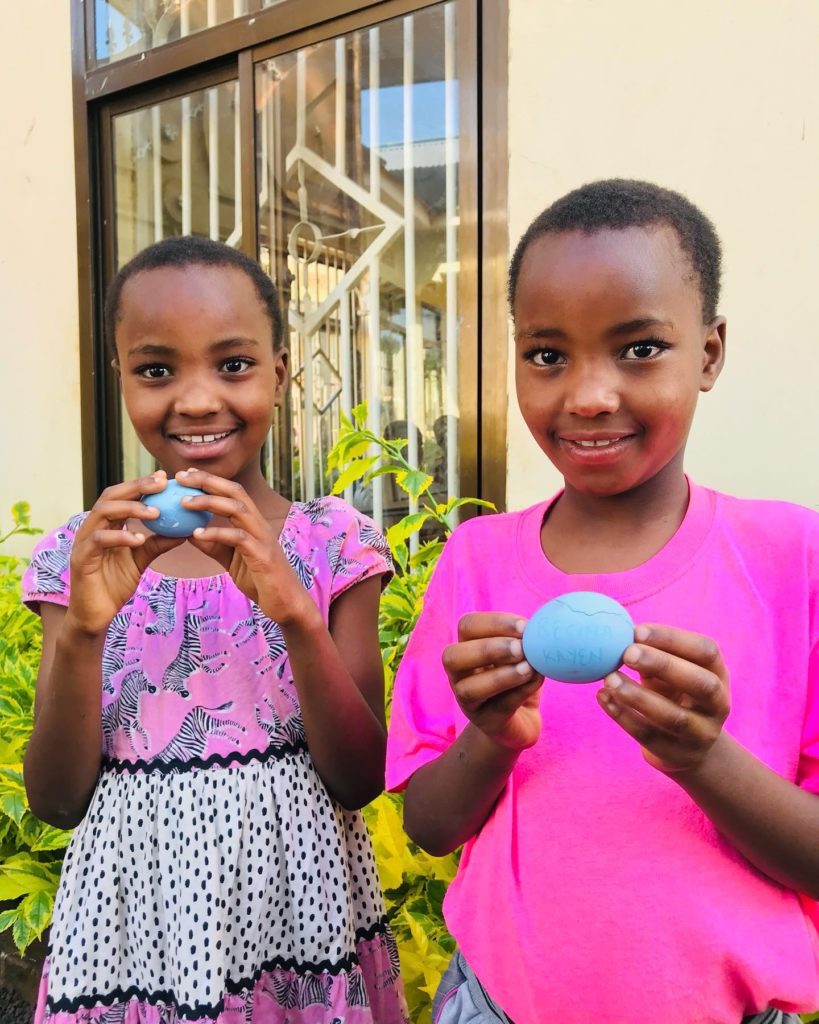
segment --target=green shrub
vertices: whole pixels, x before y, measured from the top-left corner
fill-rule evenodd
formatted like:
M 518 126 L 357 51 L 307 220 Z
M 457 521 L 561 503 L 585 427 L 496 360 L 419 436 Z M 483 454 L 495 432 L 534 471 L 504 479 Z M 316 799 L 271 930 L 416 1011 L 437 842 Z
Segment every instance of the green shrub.
M 380 609 L 379 632 L 385 671 L 387 710 L 389 714 L 394 678 L 410 635 L 420 612 L 424 594 L 445 538 L 451 531 L 457 510 L 465 506 L 494 506 L 476 499 L 450 499 L 445 503 L 436 502 L 428 492 L 434 478 L 407 463 L 403 453 L 407 440 L 388 440 L 366 430 L 367 410 L 364 404 L 353 410 L 353 422 L 343 417 L 340 435 L 327 460 L 328 471 L 337 475 L 332 492 L 338 494 L 355 482 L 369 483 L 374 477 L 390 474 L 419 507 L 387 531 L 387 538 L 398 570 L 383 593 Z M 456 945 L 444 925 L 441 906 L 446 887 L 456 873 L 458 857 L 454 854 L 439 859 L 428 856 L 407 837 L 402 828 L 402 796 L 385 793 L 364 811 L 372 836 L 389 920 L 399 945 L 405 989 L 412 1018 L 417 1024 L 429 1023 L 432 998 Z M 439 538 L 421 543 L 413 554 L 410 539 L 434 524 Z
M 71 834 L 58 830 L 35 819 L 28 808 L 22 778 L 22 757 L 32 729 L 34 689 L 41 650 L 40 620 L 20 603 L 20 579 L 26 562 L 13 556 L 0 554 L 0 905 L 5 907 L 0 913 L 0 931 L 11 929 L 14 942 L 21 953 L 40 936 L 50 922 L 64 849 Z M 20 501 L 11 509 L 14 526 L 0 537 L 0 546 L 14 535 L 31 535 L 42 532 L 31 526 L 29 505 Z

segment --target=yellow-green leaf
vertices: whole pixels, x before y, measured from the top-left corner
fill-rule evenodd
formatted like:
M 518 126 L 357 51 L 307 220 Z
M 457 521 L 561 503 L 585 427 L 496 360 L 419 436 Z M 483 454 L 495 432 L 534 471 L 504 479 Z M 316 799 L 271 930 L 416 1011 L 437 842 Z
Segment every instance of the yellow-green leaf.
M 365 475 L 368 471 L 378 460 L 380 456 L 358 459 L 350 465 L 340 474 L 333 487 L 331 493 L 336 495 L 341 493 L 351 484 Z
M 406 516 L 387 530 L 387 540 L 392 550 L 394 550 L 404 543 L 411 535 L 419 531 L 427 520 L 430 518 L 429 513 L 423 512 L 418 512 Z

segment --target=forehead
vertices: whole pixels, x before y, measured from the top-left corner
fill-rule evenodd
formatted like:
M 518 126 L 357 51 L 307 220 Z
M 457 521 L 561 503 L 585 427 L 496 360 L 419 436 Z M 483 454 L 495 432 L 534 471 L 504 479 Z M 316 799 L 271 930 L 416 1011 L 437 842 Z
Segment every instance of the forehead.
M 516 289 L 514 315 L 517 323 L 538 309 L 576 311 L 595 308 L 603 313 L 610 306 L 612 318 L 634 312 L 637 307 L 647 313 L 667 309 L 691 308 L 699 315 L 701 304 L 698 276 L 680 245 L 677 233 L 668 225 L 615 229 L 604 229 L 590 234 L 578 231 L 548 233 L 535 239 L 524 252 Z
M 135 331 L 139 333 L 178 327 L 187 323 L 207 321 L 215 332 L 228 330 L 234 333 L 241 324 L 258 323 L 259 317 L 269 326 L 267 314 L 250 277 L 237 267 L 192 264 L 179 267 L 160 267 L 139 272 L 125 282 L 121 293 L 117 321 L 117 333 Z

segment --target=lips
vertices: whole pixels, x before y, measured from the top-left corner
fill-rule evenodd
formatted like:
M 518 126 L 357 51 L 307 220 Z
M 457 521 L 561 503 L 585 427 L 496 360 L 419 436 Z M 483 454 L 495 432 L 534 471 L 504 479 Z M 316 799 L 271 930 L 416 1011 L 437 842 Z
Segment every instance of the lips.
M 558 445 L 575 462 L 586 465 L 596 465 L 607 464 L 619 458 L 635 440 L 636 434 L 603 432 L 594 434 L 586 434 L 574 433 L 558 435 Z
M 224 430 L 216 430 L 212 428 L 197 430 L 189 429 L 184 432 L 169 432 L 168 436 L 174 445 L 186 458 L 195 459 L 210 459 L 220 456 L 230 443 L 230 439 L 236 432 L 236 428 L 231 428 Z

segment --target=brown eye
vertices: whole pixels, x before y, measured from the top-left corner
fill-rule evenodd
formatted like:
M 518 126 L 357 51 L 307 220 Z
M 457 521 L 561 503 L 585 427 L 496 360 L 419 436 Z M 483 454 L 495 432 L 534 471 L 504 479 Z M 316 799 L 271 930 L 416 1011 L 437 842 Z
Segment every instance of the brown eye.
M 223 362 L 222 366 L 223 370 L 230 374 L 237 374 L 243 372 L 252 365 L 251 361 L 243 357 L 232 357 Z
M 143 366 L 136 369 L 136 374 L 141 377 L 152 380 L 162 379 L 170 375 L 169 367 L 158 364 L 151 364 L 153 365 Z
M 532 363 L 537 366 L 551 366 L 558 365 L 562 358 L 561 354 L 555 350 L 541 349 L 532 353 L 529 357 Z
M 646 340 L 629 345 L 624 351 L 621 357 L 627 360 L 638 361 L 645 361 L 654 358 L 669 347 L 666 344 L 658 340 Z

